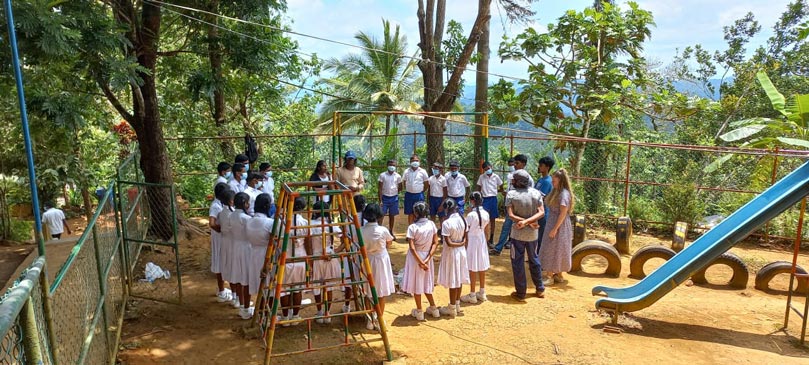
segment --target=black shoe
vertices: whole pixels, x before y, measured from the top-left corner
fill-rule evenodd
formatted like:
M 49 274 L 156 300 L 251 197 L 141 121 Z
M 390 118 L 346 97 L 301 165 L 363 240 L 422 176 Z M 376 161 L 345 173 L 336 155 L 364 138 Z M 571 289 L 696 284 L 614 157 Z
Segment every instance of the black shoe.
M 494 249 L 492 249 L 489 251 L 489 255 L 492 256 L 500 256 L 501 254 L 501 252 Z

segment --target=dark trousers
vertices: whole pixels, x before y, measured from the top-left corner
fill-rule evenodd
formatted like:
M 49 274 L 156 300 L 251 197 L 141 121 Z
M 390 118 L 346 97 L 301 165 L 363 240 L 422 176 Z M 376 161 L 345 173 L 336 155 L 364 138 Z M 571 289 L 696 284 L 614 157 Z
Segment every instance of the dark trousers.
M 527 286 L 525 270 L 525 255 L 528 254 L 530 275 L 537 292 L 544 292 L 545 288 L 541 276 L 541 268 L 538 256 L 538 240 L 528 242 L 516 240 L 512 238 L 510 240 L 512 247 L 510 251 L 514 283 L 517 294 L 521 296 L 526 296 Z

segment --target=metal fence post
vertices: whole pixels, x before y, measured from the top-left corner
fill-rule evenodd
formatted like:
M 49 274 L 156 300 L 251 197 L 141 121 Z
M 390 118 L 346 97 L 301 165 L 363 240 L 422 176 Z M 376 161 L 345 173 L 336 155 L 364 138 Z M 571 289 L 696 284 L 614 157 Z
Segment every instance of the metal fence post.
M 104 265 L 102 264 L 99 244 L 97 234 L 97 221 L 93 225 L 92 229 L 93 239 L 94 255 L 96 263 L 97 273 L 97 278 L 99 282 L 99 298 L 96 298 L 96 302 L 99 307 L 103 307 L 106 306 L 106 301 L 104 300 L 107 294 L 106 285 L 106 279 L 104 275 Z M 95 308 L 101 314 L 104 326 L 104 335 L 106 338 L 109 325 L 106 310 L 101 308 Z M 103 206 L 98 209 L 103 212 Z
M 174 246 L 175 259 L 177 263 L 177 273 L 178 293 L 179 303 L 182 304 L 183 302 L 182 279 L 181 279 L 179 250 L 178 245 L 178 230 L 176 210 L 176 201 L 175 194 L 174 185 L 170 185 L 169 187 L 172 201 L 171 208 L 172 225 Z
M 23 334 L 24 352 L 26 364 L 44 364 L 42 350 L 40 343 L 39 333 L 36 321 L 36 317 L 32 299 L 30 296 L 26 301 L 20 314 L 20 319 L 23 330 Z
M 773 159 L 773 163 L 771 175 L 771 185 L 775 184 L 777 176 L 778 163 L 779 163 L 778 159 L 779 147 L 776 146 L 774 150 Z M 765 243 L 769 243 L 769 231 L 770 221 L 766 221 L 764 229 L 764 235 Z
M 510 157 L 513 157 L 514 155 L 514 137 L 513 133 L 509 136 L 510 140 Z
M 482 125 L 483 137 L 482 135 L 483 141 L 483 161 L 489 161 L 489 122 L 488 113 L 484 113 L 482 117 L 483 127 Z
M 625 216 L 627 216 L 628 206 L 629 201 L 630 179 L 631 162 L 632 142 L 630 139 L 628 143 L 625 177 L 624 197 L 623 214 Z

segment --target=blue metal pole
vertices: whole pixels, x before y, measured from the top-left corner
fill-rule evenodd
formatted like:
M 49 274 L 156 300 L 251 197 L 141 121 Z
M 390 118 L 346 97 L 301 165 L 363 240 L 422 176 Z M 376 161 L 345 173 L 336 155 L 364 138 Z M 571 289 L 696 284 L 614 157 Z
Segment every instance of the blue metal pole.
M 38 252 L 40 256 L 45 256 L 45 251 L 44 238 L 42 232 L 42 226 L 39 202 L 37 189 L 35 168 L 25 99 L 22 75 L 17 44 L 16 35 L 11 4 L 11 0 L 4 0 L 5 12 L 8 25 L 8 30 L 12 53 L 12 59 L 17 88 L 17 92 L 19 104 L 28 169 L 28 174 L 31 192 L 33 212 L 35 224 L 35 238 L 38 244 Z

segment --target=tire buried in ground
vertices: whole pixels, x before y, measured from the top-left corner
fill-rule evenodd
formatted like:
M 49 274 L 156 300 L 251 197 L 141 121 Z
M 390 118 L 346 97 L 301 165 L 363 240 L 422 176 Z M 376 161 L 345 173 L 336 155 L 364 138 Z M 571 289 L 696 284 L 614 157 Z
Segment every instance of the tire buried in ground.
M 611 245 L 605 242 L 596 240 L 586 240 L 575 247 L 572 252 L 572 263 L 571 272 L 582 271 L 582 261 L 586 256 L 593 255 L 597 255 L 606 259 L 608 264 L 604 274 L 613 277 L 619 277 L 621 270 L 621 262 L 620 255 L 616 249 Z
M 647 276 L 644 270 L 644 266 L 647 261 L 654 258 L 661 258 L 667 261 L 673 257 L 676 253 L 673 249 L 660 245 L 651 245 L 643 247 L 634 253 L 630 261 L 630 273 L 629 277 L 638 279 L 642 279 Z
M 768 287 L 774 277 L 781 274 L 785 274 L 790 275 L 793 263 L 785 261 L 775 261 L 764 266 L 757 272 L 755 280 L 755 288 L 766 292 L 775 290 Z M 796 280 L 797 284 L 796 293 L 805 294 L 809 288 L 809 282 L 806 280 Z M 796 272 L 802 274 L 808 273 L 801 267 L 797 265 Z
M 732 288 L 738 289 L 742 289 L 746 288 L 749 276 L 749 271 L 746 264 L 736 255 L 730 252 L 726 252 L 719 256 L 710 263 L 692 275 L 691 281 L 695 284 L 707 284 L 706 271 L 711 267 L 715 265 L 724 265 L 729 267 L 733 270 L 733 275 L 727 285 Z

